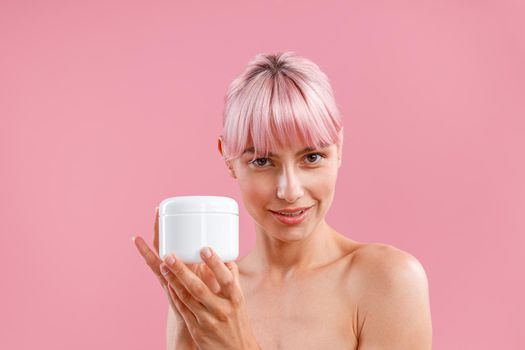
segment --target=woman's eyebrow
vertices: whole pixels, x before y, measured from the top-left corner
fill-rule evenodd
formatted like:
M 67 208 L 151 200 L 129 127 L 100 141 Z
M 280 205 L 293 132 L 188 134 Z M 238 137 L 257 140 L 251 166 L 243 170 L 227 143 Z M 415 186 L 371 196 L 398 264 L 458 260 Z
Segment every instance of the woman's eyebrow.
M 313 147 L 307 147 L 303 149 L 296 153 L 296 157 L 297 156 L 303 153 L 313 151 L 317 149 Z M 254 147 L 248 147 L 250 148 L 245 149 L 243 153 L 243 154 L 248 153 L 254 153 Z M 271 157 L 276 157 L 278 158 L 279 156 L 272 153 L 273 152 L 268 152 L 268 155 Z

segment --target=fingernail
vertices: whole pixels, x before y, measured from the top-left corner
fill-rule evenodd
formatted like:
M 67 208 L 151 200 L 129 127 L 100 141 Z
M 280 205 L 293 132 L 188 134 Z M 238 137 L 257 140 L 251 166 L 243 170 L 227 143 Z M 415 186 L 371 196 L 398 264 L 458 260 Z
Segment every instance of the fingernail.
M 203 254 L 206 258 L 210 258 L 212 254 L 211 250 L 207 247 L 204 247 L 202 250 Z
M 169 272 L 169 268 L 165 265 L 161 264 L 163 265 L 160 266 L 161 272 L 163 275 L 167 275 Z
M 176 260 L 175 259 L 172 255 L 168 255 L 168 256 L 165 260 L 166 263 L 170 265 L 174 264 Z
M 136 238 L 135 236 L 131 236 L 131 240 L 134 242 Z

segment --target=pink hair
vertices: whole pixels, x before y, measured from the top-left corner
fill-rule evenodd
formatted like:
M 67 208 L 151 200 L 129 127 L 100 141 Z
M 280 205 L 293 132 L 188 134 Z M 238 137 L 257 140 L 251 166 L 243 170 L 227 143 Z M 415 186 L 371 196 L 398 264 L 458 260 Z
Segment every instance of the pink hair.
M 250 143 L 254 145 L 253 159 L 266 155 L 277 147 L 290 146 L 312 146 L 317 148 L 342 142 L 342 120 L 327 77 L 316 64 L 309 60 L 298 56 L 292 51 L 273 54 L 258 54 L 251 60 L 243 73 L 232 81 L 226 94 L 223 116 L 223 156 L 227 160 L 239 157 Z

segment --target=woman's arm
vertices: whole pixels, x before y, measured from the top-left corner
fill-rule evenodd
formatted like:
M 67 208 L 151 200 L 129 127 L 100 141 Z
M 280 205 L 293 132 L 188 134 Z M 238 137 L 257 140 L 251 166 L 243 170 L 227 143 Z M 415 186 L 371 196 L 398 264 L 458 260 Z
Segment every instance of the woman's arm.
M 385 245 L 375 245 L 367 257 L 361 260 L 360 278 L 361 284 L 359 295 L 361 295 L 359 309 L 360 327 L 358 343 L 358 350 L 432 350 L 432 329 L 429 296 L 428 280 L 424 269 L 418 260 L 410 254 L 393 247 Z
M 174 312 L 171 305 L 168 305 L 167 328 L 166 327 L 167 341 L 167 350 L 198 350 L 190 334 L 182 317 L 178 317 Z

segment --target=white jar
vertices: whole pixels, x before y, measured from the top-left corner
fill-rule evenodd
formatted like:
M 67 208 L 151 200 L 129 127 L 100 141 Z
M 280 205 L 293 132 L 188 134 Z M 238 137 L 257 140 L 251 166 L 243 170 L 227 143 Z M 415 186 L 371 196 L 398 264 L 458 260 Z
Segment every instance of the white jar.
M 162 260 L 167 254 L 174 253 L 183 263 L 201 263 L 200 250 L 205 246 L 211 246 L 223 262 L 236 260 L 239 253 L 239 223 L 238 204 L 233 198 L 218 196 L 181 196 L 164 199 L 159 206 L 159 255 Z

